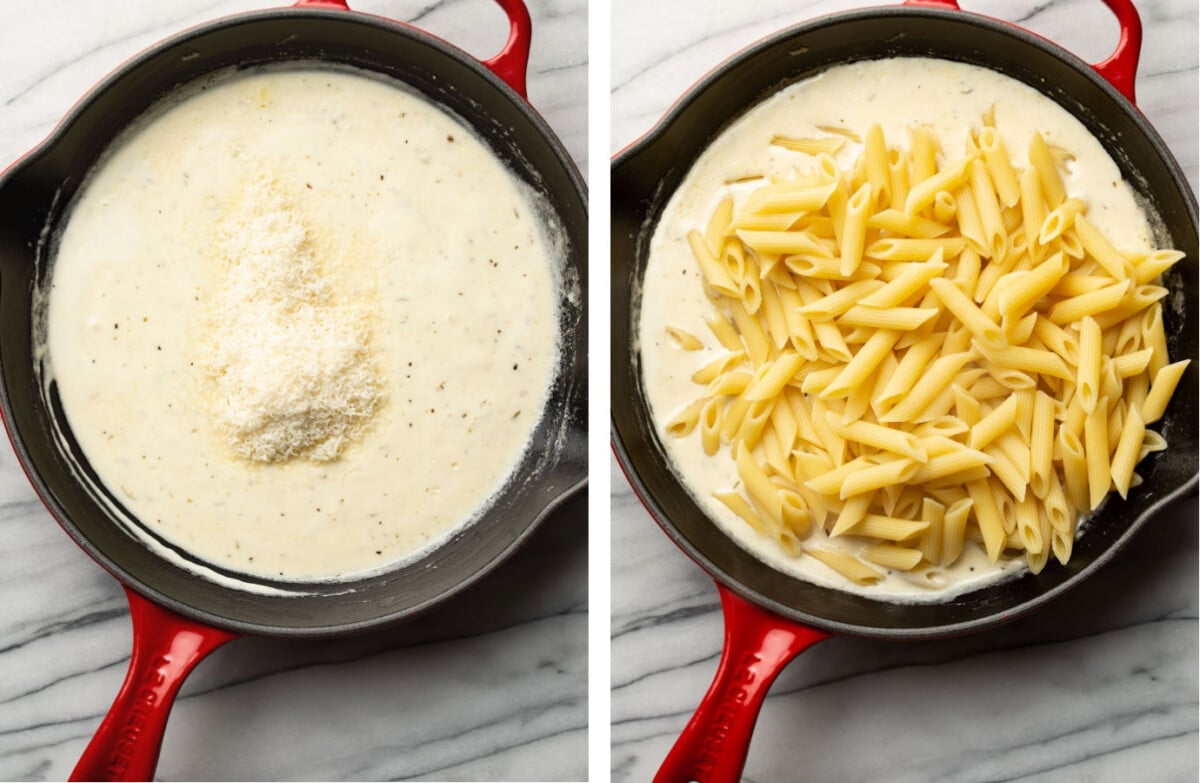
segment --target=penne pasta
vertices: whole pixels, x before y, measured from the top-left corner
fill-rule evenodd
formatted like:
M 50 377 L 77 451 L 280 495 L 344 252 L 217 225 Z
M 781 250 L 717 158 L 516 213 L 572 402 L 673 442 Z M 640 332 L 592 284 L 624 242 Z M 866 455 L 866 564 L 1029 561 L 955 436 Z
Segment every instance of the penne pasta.
M 880 308 L 895 307 L 900 305 L 923 289 L 933 278 L 938 276 L 946 270 L 947 265 L 942 259 L 940 248 L 927 263 L 909 264 L 901 273 L 884 285 L 858 298 L 858 304 L 870 307 Z
M 923 239 L 917 238 L 887 238 L 878 240 L 865 249 L 865 254 L 869 257 L 882 260 L 909 261 L 930 261 L 936 253 L 941 252 L 944 258 L 950 258 L 959 254 L 967 245 L 967 240 L 961 237 Z
M 665 428 L 668 434 L 677 438 L 685 437 L 693 431 L 699 422 L 700 412 L 707 400 L 701 399 L 691 403 L 669 420 Z
M 715 358 L 695 372 L 691 378 L 694 383 L 701 384 L 708 384 L 734 367 L 746 361 L 746 351 L 738 350 Z
M 1052 210 L 1065 200 L 1065 188 L 1057 168 L 1054 156 L 1041 133 L 1036 131 L 1028 149 L 1028 159 L 1033 168 L 1037 173 L 1038 179 L 1045 202 Z
M 943 190 L 936 193 L 933 200 L 933 209 L 935 220 L 940 223 L 951 225 L 956 221 L 957 213 L 957 201 L 951 193 Z
M 823 206 L 836 188 L 834 182 L 826 183 L 778 183 L 760 188 L 753 193 L 743 207 L 743 213 L 802 213 L 814 211 Z
M 742 350 L 743 346 L 741 339 L 733 325 L 724 317 L 719 315 L 705 317 L 705 323 L 713 334 L 726 349 L 732 351 Z
M 846 499 L 828 535 L 832 538 L 842 535 L 862 522 L 874 500 L 874 495 L 871 491 L 854 495 Z
M 833 154 L 837 152 L 844 146 L 846 139 L 829 137 L 821 138 L 796 138 L 777 135 L 771 139 L 770 144 L 794 151 L 812 155 L 823 154 Z
M 927 462 L 928 457 L 922 442 L 913 434 L 881 425 L 861 420 L 843 424 L 835 414 L 829 413 L 830 426 L 836 434 L 848 441 L 866 445 L 921 463 Z
M 918 543 L 922 559 L 932 564 L 940 564 L 945 533 L 944 529 L 945 505 L 930 497 L 924 495 L 919 518 L 929 523 L 929 527 L 921 536 Z
M 921 520 L 909 520 L 877 514 L 868 514 L 850 531 L 855 535 L 864 536 L 894 542 L 904 542 L 912 540 L 926 531 L 929 526 L 928 522 Z
M 898 307 L 882 308 L 858 305 L 846 311 L 838 320 L 840 326 L 858 326 L 879 329 L 903 331 L 914 331 L 937 315 L 940 310 L 933 308 L 908 308 Z
M 986 166 L 1000 203 L 1005 207 L 1012 207 L 1017 204 L 1021 197 L 1019 181 L 1001 137 L 994 127 L 985 127 L 980 131 L 978 139 L 979 147 L 984 156 Z
M 902 571 L 911 571 L 922 560 L 922 550 L 918 548 L 904 547 L 892 544 L 872 544 L 863 549 L 863 558 L 882 567 Z
M 1050 321 L 1059 325 L 1077 322 L 1088 316 L 1093 316 L 1117 306 L 1129 287 L 1129 282 L 1125 281 L 1111 284 L 1087 293 L 1061 300 L 1050 309 L 1048 315 Z
M 1038 232 L 1038 240 L 1040 244 L 1047 245 L 1059 238 L 1068 230 L 1074 227 L 1076 218 L 1083 212 L 1086 206 L 1081 199 L 1071 198 L 1066 200 L 1050 211 L 1043 221 Z
M 1186 256 L 1179 250 L 1156 250 L 1137 262 L 1134 269 L 1134 284 L 1141 285 L 1154 282 L 1163 274 Z
M 1000 314 L 1006 319 L 1013 319 L 1022 317 L 1064 277 L 1070 267 L 1063 253 L 1057 253 L 1027 272 L 1012 272 L 1000 278 L 997 282 L 998 297 L 997 302 Z
M 1189 359 L 1161 367 L 1155 374 L 1147 395 L 1141 406 L 1140 414 L 1146 423 L 1152 423 L 1158 421 L 1164 414 L 1168 403 L 1186 368 L 1190 363 Z
M 1019 178 L 1019 185 L 1021 194 L 1020 203 L 1022 215 L 1023 230 L 1026 240 L 1026 249 L 1035 261 L 1040 261 L 1044 254 L 1044 249 L 1040 241 L 1040 229 L 1046 214 L 1045 201 L 1038 172 L 1034 167 L 1023 171 Z
M 877 571 L 856 558 L 841 551 L 819 547 L 804 548 L 805 553 L 819 560 L 842 576 L 857 584 L 864 585 L 874 584 L 883 578 L 883 574 Z
M 846 396 L 853 387 L 864 382 L 892 350 L 901 335 L 900 331 L 881 329 L 876 331 L 830 383 L 819 395 L 823 399 Z
M 922 239 L 934 239 L 947 233 L 952 229 L 944 222 L 925 218 L 915 215 L 909 215 L 900 209 L 892 208 L 875 213 L 868 218 L 867 228 L 888 231 L 903 237 Z
M 870 186 L 871 197 L 876 208 L 887 208 L 891 203 L 891 176 L 888 153 L 882 128 L 877 122 L 868 128 L 864 138 L 863 160 L 865 164 L 866 179 Z
M 705 402 L 698 415 L 698 423 L 701 435 L 702 448 L 708 457 L 714 456 L 719 450 L 721 443 L 719 409 L 718 400 L 710 399 Z
M 1087 220 L 1084 215 L 1080 214 L 1074 218 L 1074 229 L 1085 252 L 1115 280 L 1120 281 L 1129 279 L 1129 269 L 1130 265 L 1103 235 L 1100 231 Z
M 969 181 L 972 197 L 979 215 L 983 233 L 983 239 L 989 251 L 987 256 L 991 258 L 1003 258 L 1008 252 L 1008 239 L 995 188 L 988 173 L 988 168 L 983 160 L 977 159 L 971 165 Z
M 856 270 L 861 263 L 864 249 L 867 219 L 871 211 L 873 193 L 872 184 L 866 183 L 856 190 L 846 203 L 845 214 L 839 239 L 841 250 L 839 269 L 841 275 L 848 276 Z
M 735 491 L 725 490 L 712 493 L 712 494 L 752 528 L 762 534 L 769 534 L 771 529 L 743 497 Z
M 670 338 L 682 349 L 688 351 L 696 351 L 704 349 L 703 343 L 696 337 L 690 333 L 680 328 L 672 326 L 668 326 L 666 330 Z
M 1126 416 L 1116 448 L 1111 458 L 1110 473 L 1114 485 L 1122 499 L 1127 498 L 1135 467 L 1139 458 L 1145 433 L 1145 426 L 1139 411 L 1133 408 Z
M 719 263 L 700 232 L 694 230 L 688 233 L 687 239 L 700 268 L 706 282 L 720 293 L 729 296 L 737 296 L 740 292 L 740 287 L 735 285 L 724 266 Z
M 929 283 L 931 289 L 946 308 L 975 336 L 991 344 L 999 344 L 1002 340 L 1003 334 L 998 325 L 984 314 L 982 310 L 953 283 L 943 279 L 932 279 Z
M 909 128 L 910 148 L 888 147 L 880 125 L 865 129 L 861 155 L 847 168 L 838 163 L 853 130 L 835 129 L 775 136 L 772 145 L 811 156 L 792 173 L 774 172 L 721 193 L 707 222 L 687 238 L 713 311 L 705 319 L 714 340 L 691 332 L 689 323 L 667 325 L 663 344 L 695 355 L 692 379 L 702 390 L 663 422 L 664 434 L 674 439 L 697 437 L 705 454 L 732 456 L 738 482 L 715 499 L 791 558 L 809 554 L 846 578 L 869 586 L 892 572 L 919 571 L 922 579 L 959 560 L 965 547 L 981 547 L 991 562 L 1022 557 L 1034 573 L 1070 555 L 1078 519 L 1114 490 L 1123 497 L 1137 490 L 1137 461 L 1166 446 L 1161 434 L 1146 427 L 1161 418 L 1189 363 L 1169 361 L 1160 280 L 1184 256 L 1171 250 L 1118 251 L 1088 218 L 1088 200 L 1067 193 L 1060 170 L 1062 154 L 1035 133 L 1026 167 L 1012 164 L 993 119 L 966 140 L 966 154 L 939 167 L 939 140 L 927 127 Z
M 952 565 L 960 556 L 965 538 L 966 529 L 969 518 L 973 510 L 973 502 L 970 497 L 956 499 L 949 505 L 943 517 L 942 524 L 942 532 L 941 565 Z
M 1026 370 L 1039 375 L 1067 379 L 1071 379 L 1072 375 L 1063 361 L 1059 356 L 1048 350 L 1008 345 L 999 348 L 982 340 L 976 340 L 975 344 L 980 353 L 991 363 L 1001 368 L 1006 368 L 1020 372 Z M 1028 388 L 1030 384 L 1024 384 L 1019 388 Z
M 1036 392 L 1029 438 L 1030 450 L 1030 488 L 1035 496 L 1042 499 L 1046 498 L 1050 490 L 1054 472 L 1053 459 L 1054 413 L 1054 399 L 1040 390 Z
M 767 371 L 760 376 L 755 381 L 745 392 L 746 399 L 754 401 L 771 399 L 779 395 L 782 391 L 784 386 L 796 375 L 800 368 L 806 361 L 804 357 L 794 352 L 786 351 L 768 365 Z
M 975 480 L 966 482 L 966 488 L 971 499 L 976 522 L 983 539 L 987 554 L 992 563 L 997 561 L 1004 547 L 1005 533 L 995 495 L 988 480 Z
M 949 388 L 952 380 L 967 362 L 973 358 L 974 352 L 968 351 L 942 356 L 933 362 L 926 373 L 915 383 L 906 396 L 886 413 L 879 417 L 881 422 L 894 422 L 912 420 L 932 402 L 942 390 Z
M 937 171 L 938 140 L 936 135 L 928 125 L 913 125 L 908 128 L 908 134 L 910 141 L 910 187 L 926 180 L 933 176 Z
M 900 485 L 908 481 L 917 470 L 917 463 L 907 459 L 897 459 L 875 464 L 867 464 L 848 474 L 842 481 L 838 496 L 843 500 L 852 496 Z
M 1109 491 L 1111 479 L 1108 428 L 1108 415 L 1107 398 L 1101 398 L 1094 410 L 1088 413 L 1084 423 L 1084 454 L 1086 461 L 1088 496 L 1087 510 L 1095 510 Z
M 968 174 L 967 169 L 973 158 L 967 157 L 950 166 L 938 171 L 922 181 L 912 183 L 905 204 L 905 212 L 912 215 L 929 206 L 933 203 L 939 192 L 953 193 L 966 182 Z
M 1004 255 L 995 253 L 996 248 L 991 242 L 977 203 L 969 182 L 970 167 L 968 167 L 968 182 L 957 190 L 954 195 L 956 206 L 956 216 L 959 232 L 981 256 L 990 259 L 995 255 L 997 260 Z
M 836 291 L 801 306 L 798 311 L 802 315 L 815 320 L 829 320 L 835 318 L 848 310 L 856 304 L 869 298 L 875 293 L 885 289 L 885 285 L 876 280 L 863 280 L 850 283 Z
M 1102 354 L 1101 331 L 1099 325 L 1089 316 L 1085 316 L 1080 322 L 1079 353 L 1079 361 L 1076 380 L 1076 391 L 1083 411 L 1090 414 L 1094 410 L 1100 395 L 1100 375 Z

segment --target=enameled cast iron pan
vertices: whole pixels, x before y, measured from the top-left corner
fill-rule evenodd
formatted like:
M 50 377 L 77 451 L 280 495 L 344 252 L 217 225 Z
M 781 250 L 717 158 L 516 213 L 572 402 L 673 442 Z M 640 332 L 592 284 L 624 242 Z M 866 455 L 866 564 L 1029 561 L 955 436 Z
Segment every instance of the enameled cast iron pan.
M 611 336 L 612 420 L 614 450 L 629 481 L 655 520 L 682 550 L 718 582 L 726 623 L 724 652 L 712 686 L 658 774 L 659 782 L 738 780 L 758 710 L 774 676 L 800 651 L 834 632 L 896 640 L 941 637 L 993 627 L 1042 605 L 1101 568 L 1164 504 L 1197 486 L 1197 206 L 1189 186 L 1165 145 L 1134 105 L 1133 85 L 1141 38 L 1140 22 L 1130 0 L 1104 0 L 1121 22 L 1120 42 L 1112 57 L 1093 67 L 1042 38 L 1011 24 L 958 10 L 955 0 L 926 1 L 826 16 L 769 37 L 736 55 L 696 84 L 647 135 L 619 154 L 612 164 L 612 271 Z M 1187 255 L 1165 279 L 1172 292 L 1165 319 L 1171 356 L 1192 360 L 1161 425 L 1170 449 L 1148 459 L 1138 470 L 1146 481 L 1124 502 L 1113 496 L 1076 542 L 1070 563 L 932 604 L 895 604 L 818 586 L 777 573 L 732 542 L 707 517 L 673 473 L 644 398 L 635 339 L 638 282 L 645 271 L 649 242 L 661 211 L 697 156 L 729 121 L 781 87 L 841 63 L 903 55 L 939 57 L 984 66 L 1023 81 L 1061 104 L 1106 145 L 1133 188 L 1162 220 L 1168 236 L 1159 238 Z
M 313 637 L 349 634 L 404 620 L 474 583 L 508 556 L 552 509 L 586 482 L 586 320 L 587 222 L 585 185 L 568 155 L 545 122 L 526 102 L 525 77 L 530 43 L 530 19 L 522 0 L 496 0 L 509 17 L 510 35 L 501 53 L 482 63 L 445 42 L 407 25 L 347 10 L 344 2 L 303 0 L 294 7 L 235 16 L 194 28 L 148 49 L 109 76 L 80 101 L 48 139 L 0 176 L 0 401 L 12 444 L 34 488 L 68 535 L 127 588 L 134 627 L 134 648 L 129 673 L 112 709 L 72 776 L 87 779 L 148 779 L 152 776 L 171 701 L 190 668 L 211 650 L 242 633 Z M 550 203 L 567 239 L 560 276 L 579 293 L 561 304 L 560 358 L 547 410 L 519 467 L 482 518 L 418 561 L 352 582 L 281 585 L 274 595 L 249 592 L 205 579 L 153 552 L 118 525 L 92 493 L 103 491 L 71 436 L 53 390 L 45 400 L 35 374 L 30 317 L 34 279 L 45 272 L 48 240 L 89 168 L 113 138 L 154 103 L 180 85 L 222 69 L 298 60 L 355 66 L 399 80 L 453 111 L 471 126 L 514 171 Z M 65 434 L 66 447 L 56 442 L 55 429 Z

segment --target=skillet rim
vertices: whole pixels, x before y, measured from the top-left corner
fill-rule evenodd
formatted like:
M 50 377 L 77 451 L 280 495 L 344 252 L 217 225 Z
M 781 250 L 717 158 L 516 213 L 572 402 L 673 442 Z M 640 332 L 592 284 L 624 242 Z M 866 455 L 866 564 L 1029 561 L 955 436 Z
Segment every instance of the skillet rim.
M 637 159 L 684 117 L 694 102 L 722 79 L 787 40 L 838 25 L 872 19 L 927 17 L 969 24 L 1040 50 L 1076 71 L 1102 90 L 1139 129 L 1167 170 L 1189 213 L 1191 234 L 1197 235 L 1197 199 L 1169 148 L 1141 111 L 1088 63 L 1062 46 L 1013 23 L 964 10 L 904 5 L 861 8 L 825 14 L 776 31 L 740 49 L 714 66 L 677 97 L 654 125 L 613 156 L 609 173 L 614 181 L 624 167 L 637 167 Z M 676 546 L 714 580 L 746 600 L 791 621 L 835 633 L 870 638 L 920 640 L 955 636 L 999 626 L 1032 612 L 1090 577 L 1116 556 L 1152 517 L 1181 497 L 1200 487 L 1200 472 L 1194 462 L 1189 478 L 1136 512 L 1136 516 L 1108 546 L 1083 568 L 1026 600 L 1002 611 L 974 612 L 970 619 L 945 624 L 898 628 L 862 625 L 834 620 L 803 611 L 747 586 L 713 562 L 672 522 L 642 478 L 628 445 L 622 440 L 614 399 L 610 419 L 610 444 L 622 472 L 643 507 Z M 731 115 L 710 134 L 700 149 L 705 148 L 744 113 L 779 87 L 748 97 L 737 114 Z M 687 495 L 693 495 L 668 462 L 660 465 L 662 452 L 649 444 L 640 459 L 664 470 Z M 648 211 L 637 205 L 628 210 L 649 230 L 650 217 L 656 226 L 661 204 Z M 937 605 L 971 597 L 976 591 L 948 595 L 945 600 L 920 603 Z M 613 254 L 611 276 L 629 273 L 629 263 L 620 263 Z M 632 346 L 610 344 L 614 366 L 617 349 L 632 354 Z M 856 594 L 876 604 L 894 606 L 900 603 Z M 848 592 L 813 584 L 821 593 L 842 594 Z M 1014 79 L 1011 73 L 994 64 L 990 68 Z M 768 564 L 756 561 L 756 569 L 772 570 Z M 638 407 L 646 407 L 644 396 L 637 394 Z M 681 162 L 685 173 L 696 160 Z M 610 313 L 616 321 L 615 303 L 610 301 Z M 629 326 L 630 337 L 636 337 L 636 324 Z M 621 318 L 632 319 L 634 314 L 626 310 Z M 727 546 L 739 546 L 726 536 Z M 834 65 L 855 61 L 844 58 Z M 691 498 L 703 516 L 707 515 Z
M 186 618 L 216 628 L 269 637 L 323 638 L 346 636 L 399 624 L 427 611 L 467 590 L 508 561 L 557 509 L 588 486 L 586 448 L 571 448 L 570 441 L 587 444 L 586 375 L 587 296 L 582 296 L 578 308 L 578 323 L 572 330 L 582 345 L 583 365 L 566 359 L 550 390 L 562 385 L 559 424 L 566 442 L 557 460 L 548 466 L 535 484 L 564 484 L 527 521 L 520 531 L 485 563 L 429 599 L 377 614 L 370 619 L 306 626 L 269 624 L 233 619 L 193 605 L 134 576 L 83 533 L 55 497 L 17 429 L 9 387 L 9 373 L 0 365 L 0 420 L 25 478 L 51 517 L 83 552 L 121 584 L 151 601 Z M 454 44 L 403 21 L 348 9 L 288 6 L 228 14 L 181 29 L 146 46 L 98 79 L 60 118 L 46 136 L 0 171 L 0 192 L 24 171 L 38 166 L 44 156 L 58 145 L 77 122 L 92 111 L 102 112 L 105 93 L 149 66 L 152 60 L 171 48 L 226 29 L 289 18 L 321 20 L 376 29 L 398 37 L 398 42 L 416 42 L 468 69 L 472 75 L 488 83 L 531 124 L 533 132 L 557 161 L 579 203 L 578 211 L 585 227 L 588 213 L 587 185 L 569 151 L 534 106 L 479 60 Z M 564 268 L 578 268 L 581 286 L 587 289 L 587 241 L 564 256 Z M 266 596 L 219 584 L 218 589 L 251 602 Z M 137 112 L 113 135 L 100 144 L 109 145 L 145 112 Z M 501 490 L 512 491 L 515 473 L 507 479 Z M 391 574 L 386 570 L 367 573 L 362 579 Z M 267 51 L 273 43 L 265 37 L 257 45 Z M 470 529 L 487 517 L 487 512 L 462 529 Z M 169 559 L 151 551 L 148 556 L 170 563 Z M 323 584 L 352 586 L 358 580 Z M 282 598 L 303 600 L 311 596 L 301 594 Z M 201 75 L 179 82 L 176 87 L 206 76 Z M 183 569 L 192 578 L 205 579 L 189 569 Z M 276 57 L 281 64 L 298 58 Z M 486 117 L 489 113 L 480 105 L 477 113 Z M 563 344 L 563 354 L 571 353 L 570 344 Z M 300 591 L 310 583 L 294 583 Z M 460 120 L 475 128 L 469 117 Z M 558 214 L 568 215 L 575 211 L 569 208 Z M 36 407 L 47 408 L 41 399 Z

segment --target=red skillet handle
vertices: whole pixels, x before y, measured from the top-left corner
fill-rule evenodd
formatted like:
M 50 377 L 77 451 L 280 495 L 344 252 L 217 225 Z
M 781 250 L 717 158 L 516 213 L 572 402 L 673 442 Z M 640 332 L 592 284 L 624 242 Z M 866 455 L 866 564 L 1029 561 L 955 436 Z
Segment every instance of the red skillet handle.
M 491 58 L 482 61 L 485 66 L 499 77 L 524 99 L 528 102 L 527 87 L 526 83 L 532 31 L 530 16 L 523 0 L 496 0 L 508 16 L 510 25 L 509 37 L 501 51 Z
M 1117 18 L 1120 28 L 1118 43 L 1112 55 L 1103 61 L 1093 65 L 1094 69 L 1128 99 L 1130 103 L 1136 105 L 1135 88 L 1136 75 L 1142 44 L 1142 27 L 1139 15 L 1131 0 L 1103 0 Z
M 1136 106 L 1135 81 L 1142 43 L 1142 27 L 1139 15 L 1131 0 L 1102 0 L 1117 18 L 1120 28 L 1119 38 L 1114 52 L 1106 59 L 1092 66 L 1097 72 L 1132 103 Z M 957 0 L 904 0 L 903 5 L 912 6 L 940 7 L 955 10 L 960 10 Z
M 489 59 L 483 60 L 482 64 L 499 77 L 524 99 L 528 101 L 526 82 L 531 41 L 532 27 L 529 12 L 523 0 L 495 0 L 501 7 L 509 18 L 510 28 L 509 36 L 501 51 Z M 350 10 L 346 0 L 296 0 L 294 7 L 336 8 Z
M 71 774 L 71 781 L 149 781 L 154 774 L 169 713 L 176 695 L 183 681 L 197 663 L 219 646 L 235 638 L 238 634 L 210 627 L 182 617 L 151 602 L 126 587 L 133 627 L 133 650 L 126 678 L 109 711 Z
M 740 780 L 755 723 L 770 685 L 788 662 L 810 646 L 830 635 L 781 618 L 739 597 L 718 583 L 725 621 L 724 649 L 713 682 L 690 721 L 669 753 L 654 779 L 654 783 L 736 783 Z

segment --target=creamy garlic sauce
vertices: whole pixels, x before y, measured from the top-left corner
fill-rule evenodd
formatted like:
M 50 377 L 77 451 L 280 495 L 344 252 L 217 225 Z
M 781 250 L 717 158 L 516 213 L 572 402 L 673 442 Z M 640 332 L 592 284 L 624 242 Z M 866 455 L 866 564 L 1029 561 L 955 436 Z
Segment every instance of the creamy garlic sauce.
M 900 58 L 841 65 L 779 91 L 734 122 L 702 153 L 668 203 L 653 235 L 639 308 L 638 339 L 645 391 L 655 421 L 662 427 L 681 409 L 699 397 L 703 387 L 692 382 L 692 373 L 726 351 L 706 327 L 702 318 L 713 312 L 685 237 L 690 229 L 704 227 L 720 199 L 731 194 L 737 208 L 763 180 L 727 183 L 744 178 L 791 172 L 815 159 L 769 143 L 774 135 L 800 137 L 825 135 L 816 126 L 839 126 L 864 135 L 871 123 L 880 123 L 890 145 L 907 144 L 906 127 L 923 123 L 934 127 L 944 151 L 954 160 L 962 158 L 968 129 L 981 127 L 983 114 L 994 105 L 996 126 L 1011 158 L 1024 167 L 1030 138 L 1040 130 L 1048 142 L 1075 154 L 1063 179 L 1069 194 L 1087 202 L 1087 215 L 1119 249 L 1152 250 L 1151 226 L 1113 160 L 1087 128 L 1057 104 L 1025 84 L 988 69 L 955 62 L 922 58 Z M 969 539 L 959 560 L 951 567 L 910 574 L 891 572 L 878 584 L 860 588 L 810 556 L 789 557 L 772 538 L 757 532 L 712 496 L 712 491 L 732 487 L 739 482 L 733 457 L 725 446 L 714 457 L 705 456 L 697 431 L 682 440 L 659 433 L 677 474 L 709 516 L 740 545 L 776 569 L 810 582 L 890 600 L 931 602 L 1024 572 L 1022 560 L 1003 557 L 996 565 L 989 562 L 982 547 Z M 684 328 L 705 343 L 701 351 L 683 351 L 664 333 L 668 325 Z M 844 538 L 830 539 L 815 526 L 809 542 L 854 552 L 858 547 Z M 844 170 L 862 153 L 862 146 L 849 141 L 834 158 Z
M 555 244 L 527 189 L 465 124 L 415 93 L 355 71 L 303 68 L 258 71 L 216 80 L 142 121 L 105 155 L 72 208 L 52 262 L 44 349 L 73 434 L 105 486 L 153 533 L 213 567 L 280 580 L 336 579 L 383 567 L 436 545 L 475 517 L 510 476 L 543 413 L 558 353 L 558 282 L 551 259 Z M 363 432 L 334 459 L 257 462 L 237 455 L 217 430 L 199 364 L 212 328 L 210 307 L 220 281 L 215 228 L 227 222 L 250 180 L 268 178 L 286 193 L 334 299 L 367 311 L 371 357 L 383 384 L 383 401 Z

